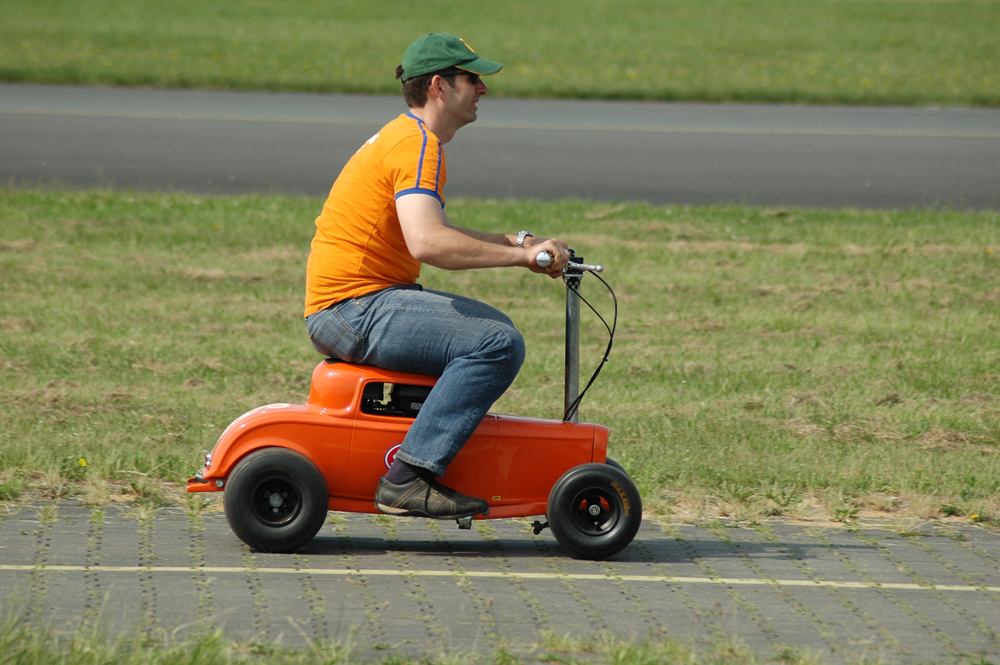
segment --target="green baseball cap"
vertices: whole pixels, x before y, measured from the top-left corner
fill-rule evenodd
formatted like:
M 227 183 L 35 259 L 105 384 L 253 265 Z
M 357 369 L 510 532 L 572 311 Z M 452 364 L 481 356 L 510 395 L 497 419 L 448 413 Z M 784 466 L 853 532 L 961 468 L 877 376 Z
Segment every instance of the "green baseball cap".
M 402 57 L 403 81 L 419 76 L 454 67 L 480 75 L 491 75 L 499 72 L 503 65 L 480 57 L 463 39 L 452 35 L 430 33 L 419 39 L 409 46 Z

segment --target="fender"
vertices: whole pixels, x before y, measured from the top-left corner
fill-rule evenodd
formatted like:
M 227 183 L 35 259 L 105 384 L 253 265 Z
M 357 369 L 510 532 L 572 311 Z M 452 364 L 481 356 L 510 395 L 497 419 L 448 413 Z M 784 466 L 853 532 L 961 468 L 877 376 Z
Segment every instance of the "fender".
M 339 438 L 345 451 L 350 445 L 350 430 L 353 423 L 353 413 L 343 419 L 324 414 L 322 408 L 312 404 L 271 404 L 253 409 L 233 421 L 222 434 L 210 454 L 206 456 L 206 466 L 187 482 L 187 492 L 201 492 L 222 491 L 226 480 L 237 463 L 253 451 L 267 447 L 282 447 L 298 452 L 322 469 L 326 465 L 316 459 L 314 447 L 301 444 L 314 439 L 317 431 L 322 431 L 326 440 L 336 442 Z M 337 437 L 337 430 L 342 430 L 345 436 Z M 329 446 L 323 451 L 329 455 Z

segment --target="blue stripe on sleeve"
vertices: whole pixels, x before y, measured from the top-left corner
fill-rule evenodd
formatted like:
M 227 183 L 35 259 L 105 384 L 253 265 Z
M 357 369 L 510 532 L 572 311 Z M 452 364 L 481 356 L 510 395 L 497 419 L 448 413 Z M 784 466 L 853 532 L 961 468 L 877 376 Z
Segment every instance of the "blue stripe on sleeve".
M 438 200 L 444 208 L 444 201 L 437 191 L 431 190 L 424 188 L 412 188 L 397 192 L 395 195 L 396 200 L 397 199 L 402 196 L 419 193 L 431 196 Z
M 438 158 L 437 169 L 435 181 L 435 190 L 440 190 L 440 178 L 442 169 L 443 155 L 443 147 L 439 142 Z
M 419 128 L 420 128 L 423 138 L 419 158 L 415 186 L 419 189 L 421 181 L 423 165 L 428 139 L 426 128 L 422 120 L 414 115 L 410 112 L 406 112 L 408 116 L 416 120 Z
M 427 130 L 424 122 L 419 118 L 408 111 L 406 115 L 416 121 L 422 133 L 423 140 L 420 152 L 416 181 L 414 190 L 406 190 L 407 192 L 414 191 L 428 191 L 420 186 L 424 161 L 426 154 L 427 145 L 429 140 Z M 435 178 L 435 190 L 440 190 L 440 180 L 444 156 L 443 147 L 439 142 L 438 147 L 438 154 Z M 435 191 L 433 194 L 437 199 L 443 201 L 442 197 Z M 396 193 L 396 198 L 405 192 Z

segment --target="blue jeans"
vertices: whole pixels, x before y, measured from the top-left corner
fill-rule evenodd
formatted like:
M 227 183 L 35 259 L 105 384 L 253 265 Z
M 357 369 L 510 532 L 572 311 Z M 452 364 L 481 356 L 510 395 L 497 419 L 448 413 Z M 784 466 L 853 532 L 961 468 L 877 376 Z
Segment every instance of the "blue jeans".
M 396 457 L 407 463 L 428 469 L 439 477 L 444 475 L 446 468 L 477 427 L 492 405 L 508 388 L 518 373 L 525 356 L 524 340 L 506 315 L 492 307 L 473 299 L 430 290 L 415 285 L 390 288 L 338 303 L 307 318 L 306 323 L 312 343 L 319 352 L 348 362 L 372 365 L 391 370 L 439 376 L 439 380 L 421 408 Z

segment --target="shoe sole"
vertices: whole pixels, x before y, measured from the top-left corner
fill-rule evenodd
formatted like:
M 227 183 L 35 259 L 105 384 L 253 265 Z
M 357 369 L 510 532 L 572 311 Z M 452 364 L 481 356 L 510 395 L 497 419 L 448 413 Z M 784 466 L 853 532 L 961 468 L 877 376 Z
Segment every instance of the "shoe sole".
M 397 516 L 409 516 L 443 520 L 458 519 L 466 517 L 474 517 L 478 515 L 488 516 L 490 508 L 486 507 L 483 511 L 471 513 L 467 512 L 443 515 L 432 515 L 423 511 L 400 508 L 389 506 L 375 502 L 375 507 L 381 512 L 388 515 Z

